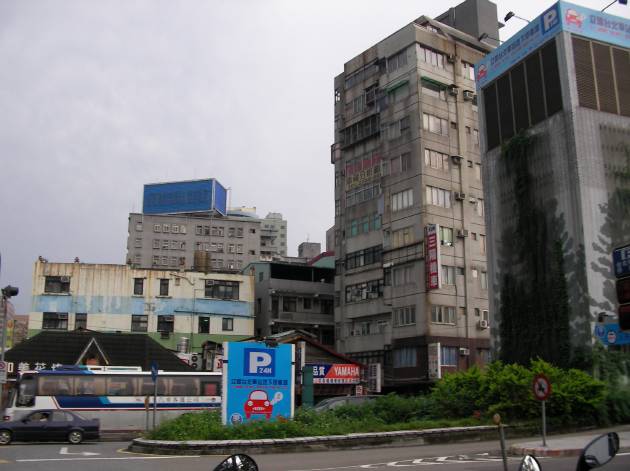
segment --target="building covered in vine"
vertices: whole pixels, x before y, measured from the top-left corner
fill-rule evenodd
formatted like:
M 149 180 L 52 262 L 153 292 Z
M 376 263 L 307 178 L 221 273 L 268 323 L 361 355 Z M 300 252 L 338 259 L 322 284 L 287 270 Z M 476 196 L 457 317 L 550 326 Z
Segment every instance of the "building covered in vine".
M 499 359 L 524 363 L 538 356 L 561 366 L 580 365 L 596 339 L 593 333 L 600 313 L 614 314 L 616 307 L 615 289 L 611 252 L 630 240 L 630 20 L 559 1 L 475 65 L 480 101 L 480 119 L 488 251 L 489 291 L 493 343 Z

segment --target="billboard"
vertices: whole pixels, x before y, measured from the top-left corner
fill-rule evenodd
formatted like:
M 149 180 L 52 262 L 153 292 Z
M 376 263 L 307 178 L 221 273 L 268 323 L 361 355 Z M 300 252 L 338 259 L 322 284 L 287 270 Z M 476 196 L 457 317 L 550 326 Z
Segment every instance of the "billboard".
M 143 214 L 169 214 L 199 212 L 206 212 L 214 209 L 225 216 L 226 212 L 226 189 L 214 179 L 207 179 L 203 180 L 160 183 L 144 185 Z
M 440 255 L 439 230 L 439 226 L 435 224 L 430 224 L 425 227 L 425 251 L 426 289 L 429 290 L 438 289 L 441 287 L 440 264 Z
M 353 364 L 310 364 L 313 368 L 313 384 L 360 384 L 360 366 Z
M 590 38 L 627 47 L 630 36 L 630 20 L 562 1 L 553 5 L 522 29 L 486 56 L 475 65 L 477 87 L 481 88 L 494 80 L 541 46 L 562 31 L 566 31 Z
M 254 342 L 225 342 L 223 361 L 223 390 L 222 419 L 224 424 L 237 424 L 254 420 L 274 420 L 279 417 L 292 418 L 294 411 L 294 344 L 289 344 L 270 347 L 264 343 Z

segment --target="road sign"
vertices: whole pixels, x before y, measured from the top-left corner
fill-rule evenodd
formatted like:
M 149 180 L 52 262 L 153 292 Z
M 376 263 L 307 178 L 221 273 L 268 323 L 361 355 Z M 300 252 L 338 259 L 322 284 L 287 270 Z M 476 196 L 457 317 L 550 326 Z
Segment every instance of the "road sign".
M 2 384 L 6 383 L 7 375 L 7 363 L 3 361 L 0 361 L 0 384 Z
M 618 248 L 613 251 L 613 261 L 615 277 L 620 278 L 630 276 L 630 245 L 626 245 L 626 246 Z
M 156 382 L 158 375 L 159 371 L 158 370 L 158 366 L 156 362 L 152 362 L 151 365 L 151 375 L 153 382 Z
M 552 390 L 551 384 L 548 378 L 543 374 L 539 374 L 534 377 L 532 386 L 534 395 L 536 399 L 540 401 L 546 401 L 551 394 Z

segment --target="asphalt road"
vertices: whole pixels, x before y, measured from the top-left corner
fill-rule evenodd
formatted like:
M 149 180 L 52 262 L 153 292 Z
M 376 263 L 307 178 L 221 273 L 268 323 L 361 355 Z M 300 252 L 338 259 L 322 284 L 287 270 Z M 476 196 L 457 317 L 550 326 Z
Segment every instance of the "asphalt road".
M 282 454 L 252 455 L 259 465 L 260 471 L 351 471 L 365 469 L 385 470 L 418 468 L 428 466 L 434 466 L 441 470 L 503 471 L 503 464 L 497 452 L 498 442 L 476 442 L 472 443 L 406 447 L 372 448 L 374 449 Z M 119 471 L 164 471 L 168 470 L 189 471 L 211 471 L 225 457 L 215 456 L 161 456 L 133 454 L 126 452 L 127 442 L 95 442 L 74 446 L 63 443 L 14 444 L 0 448 L 0 471 L 67 471 L 71 469 L 88 469 L 92 471 L 114 470 Z M 541 463 L 544 471 L 575 471 L 577 457 L 564 458 L 541 458 Z M 602 470 L 618 471 L 630 469 L 630 453 L 622 453 Z M 509 471 L 517 471 L 520 458 L 510 457 L 508 464 Z

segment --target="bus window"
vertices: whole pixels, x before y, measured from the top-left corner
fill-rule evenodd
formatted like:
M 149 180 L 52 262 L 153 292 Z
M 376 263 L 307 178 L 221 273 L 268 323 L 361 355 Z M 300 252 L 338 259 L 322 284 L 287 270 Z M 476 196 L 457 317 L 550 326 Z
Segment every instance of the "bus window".
M 36 379 L 32 376 L 23 376 L 20 380 L 18 388 L 18 394 L 16 404 L 19 407 L 29 407 L 34 406 L 35 402 L 35 397 L 37 388 L 37 384 Z
M 85 375 L 87 376 L 81 376 L 76 378 L 76 391 L 77 395 L 90 396 L 104 396 L 106 392 L 106 377 L 94 377 Z
M 74 394 L 73 387 L 73 377 L 56 375 L 54 376 L 40 376 L 38 383 L 38 395 L 43 396 L 66 396 Z
M 137 395 L 134 386 L 134 382 L 132 377 L 124 376 L 112 376 L 107 379 L 107 396 L 133 396 Z
M 206 381 L 202 382 L 202 395 L 205 396 L 220 396 L 219 383 L 217 382 L 204 382 Z
M 149 395 L 150 396 L 154 396 L 154 383 L 151 377 L 142 377 L 140 381 L 140 395 L 145 396 Z M 166 378 L 162 378 L 158 377 L 158 387 L 157 394 L 160 396 L 165 396 L 168 388 Z
M 199 396 L 200 386 L 199 378 L 181 376 L 183 377 L 176 377 L 170 378 L 171 385 L 170 396 Z

